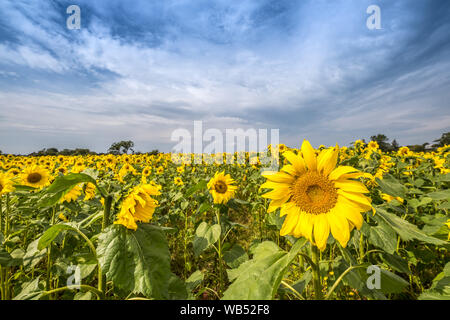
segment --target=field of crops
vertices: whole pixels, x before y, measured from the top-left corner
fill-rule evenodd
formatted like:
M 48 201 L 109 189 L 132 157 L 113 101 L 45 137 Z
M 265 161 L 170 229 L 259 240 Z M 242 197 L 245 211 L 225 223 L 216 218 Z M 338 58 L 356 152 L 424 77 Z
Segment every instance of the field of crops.
M 157 154 L 25 157 L 0 154 L 0 283 L 2 299 L 80 300 L 109 299 L 270 299 L 293 300 L 326 299 L 450 299 L 449 226 L 450 190 L 450 145 L 431 152 L 415 153 L 404 147 L 395 152 L 383 153 L 375 142 L 358 141 L 351 147 L 320 147 L 316 150 L 306 141 L 297 149 L 280 145 L 268 149 L 274 155 L 278 153 L 279 170 L 262 172 L 262 163 L 247 152 L 247 162 L 237 161 L 241 155 L 216 155 L 228 163 L 174 163 L 171 154 Z

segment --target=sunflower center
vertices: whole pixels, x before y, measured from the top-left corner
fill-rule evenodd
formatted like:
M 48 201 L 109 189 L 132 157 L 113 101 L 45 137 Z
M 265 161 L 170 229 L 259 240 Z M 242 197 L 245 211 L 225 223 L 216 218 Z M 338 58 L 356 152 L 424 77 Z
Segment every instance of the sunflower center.
M 335 206 L 337 199 L 337 193 L 333 183 L 325 177 L 316 172 L 308 172 L 297 179 L 294 184 L 293 189 L 293 200 L 298 207 L 304 211 L 313 214 L 317 214 L 326 213 Z
M 226 192 L 228 187 L 227 186 L 225 182 L 221 181 L 217 181 L 214 187 L 215 187 L 215 191 L 219 193 L 223 193 L 222 194 Z
M 35 183 L 39 182 L 42 178 L 42 175 L 40 173 L 34 172 L 36 173 L 32 173 L 27 176 L 27 181 L 30 183 Z

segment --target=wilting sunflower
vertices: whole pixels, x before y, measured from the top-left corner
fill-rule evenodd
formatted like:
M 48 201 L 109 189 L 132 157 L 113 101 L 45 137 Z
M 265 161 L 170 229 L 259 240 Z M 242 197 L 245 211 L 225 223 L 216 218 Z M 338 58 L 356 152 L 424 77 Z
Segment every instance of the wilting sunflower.
M 78 199 L 82 192 L 82 189 L 80 185 L 77 185 L 74 187 L 62 197 L 60 201 L 61 203 L 65 202 L 69 203 Z
M 118 215 L 115 224 L 121 224 L 130 229 L 137 230 L 137 226 L 136 222 L 143 222 L 148 223 L 152 217 L 156 207 L 158 206 L 158 201 L 152 198 L 151 196 L 160 195 L 161 186 L 153 184 L 144 184 L 135 187 L 125 199 L 122 204 L 121 210 Z
M 84 189 L 85 196 L 84 201 L 86 201 L 90 200 L 94 198 L 96 194 L 96 187 L 95 185 L 91 183 L 86 183 Z
M 350 232 L 355 227 L 360 230 L 363 222 L 362 212 L 372 210 L 371 199 L 363 194 L 369 192 L 361 182 L 353 180 L 365 175 L 349 165 L 336 167 L 339 151 L 338 147 L 325 149 L 316 156 L 315 151 L 306 139 L 302 145 L 300 154 L 296 154 L 291 151 L 285 151 L 284 156 L 290 163 L 282 168 L 280 172 L 271 172 L 263 174 L 268 180 L 260 188 L 274 189 L 262 196 L 271 199 L 268 212 L 272 212 L 281 207 L 280 216 L 287 215 L 279 234 L 299 237 L 304 236 L 321 250 L 325 249 L 330 230 L 335 239 L 344 247 L 350 239 Z
M 22 184 L 33 187 L 37 188 L 41 188 L 45 186 L 49 183 L 50 176 L 49 172 L 45 169 L 37 165 L 35 165 L 30 167 L 26 167 L 23 171 L 21 175 Z
M 234 196 L 237 186 L 233 185 L 235 181 L 231 178 L 230 174 L 224 175 L 224 172 L 216 172 L 215 176 L 210 180 L 207 186 L 211 193 L 213 197 L 215 205 L 221 203 L 225 204 Z
M 7 193 L 14 191 L 13 183 L 12 182 L 9 175 L 5 174 L 0 172 L 0 196 Z

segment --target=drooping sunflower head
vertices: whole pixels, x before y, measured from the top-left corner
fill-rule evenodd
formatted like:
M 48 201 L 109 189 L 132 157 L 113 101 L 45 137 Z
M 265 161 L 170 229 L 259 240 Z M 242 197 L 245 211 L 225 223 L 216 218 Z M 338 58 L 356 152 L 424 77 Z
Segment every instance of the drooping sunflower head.
M 37 165 L 29 167 L 26 167 L 21 174 L 22 184 L 33 187 L 38 188 L 42 188 L 48 184 L 50 179 L 50 175 L 48 171 L 44 168 L 41 167 Z
M 229 174 L 225 175 L 224 172 L 216 172 L 215 176 L 210 180 L 207 186 L 210 192 L 213 197 L 215 204 L 222 204 L 220 203 L 226 204 L 234 195 L 237 188 L 238 187 L 234 185 L 234 181 Z
M 130 229 L 137 230 L 137 226 L 136 222 L 143 222 L 148 223 L 152 217 L 156 207 L 158 207 L 158 201 L 152 198 L 153 196 L 162 194 L 160 193 L 161 186 L 158 185 L 152 184 L 143 184 L 135 187 L 125 199 L 122 204 L 121 210 L 118 215 L 115 224 L 121 224 Z
M 268 179 L 260 188 L 274 189 L 262 196 L 271 200 L 268 212 L 272 212 L 279 208 L 281 217 L 286 215 L 280 234 L 298 237 L 304 236 L 321 250 L 325 249 L 330 232 L 337 241 L 345 247 L 350 237 L 350 232 L 354 227 L 361 228 L 363 221 L 361 213 L 371 209 L 371 200 L 363 194 L 368 192 L 367 188 L 356 178 L 366 175 L 351 167 L 347 166 L 336 167 L 339 154 L 339 147 L 323 149 L 317 156 L 309 142 L 305 140 L 299 153 L 295 153 L 287 150 L 283 155 L 289 163 L 282 168 L 280 172 L 269 172 L 262 175 Z
M 62 197 L 60 201 L 61 203 L 65 202 L 69 203 L 78 199 L 82 192 L 82 189 L 80 185 L 77 185 L 74 187 Z

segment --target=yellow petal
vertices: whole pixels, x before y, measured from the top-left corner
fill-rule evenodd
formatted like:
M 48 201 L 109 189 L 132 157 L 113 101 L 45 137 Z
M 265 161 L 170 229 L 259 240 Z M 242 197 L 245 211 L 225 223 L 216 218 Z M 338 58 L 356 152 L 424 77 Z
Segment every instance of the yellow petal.
M 331 148 L 322 150 L 317 159 L 317 167 L 318 171 L 322 173 L 323 175 L 328 176 L 333 170 L 336 166 L 338 158 L 339 150 L 337 146 L 335 148 Z
M 281 199 L 287 196 L 288 195 L 290 195 L 290 188 L 288 187 L 284 187 L 284 184 L 283 187 L 278 188 L 262 195 L 263 198 L 276 199 Z
M 341 189 L 344 191 L 350 192 L 361 193 L 369 193 L 369 192 L 365 186 L 361 182 L 352 180 L 336 180 L 334 183 L 336 188 Z
M 314 223 L 314 239 L 316 246 L 320 249 L 318 250 L 322 251 L 326 248 L 327 240 L 329 236 L 330 228 L 326 214 L 318 214 L 320 215 L 316 215 Z
M 362 194 L 358 193 L 348 192 L 341 189 L 338 189 L 337 192 L 338 194 L 343 196 L 348 199 L 364 205 L 371 206 L 371 200 L 366 196 Z
M 267 180 L 280 183 L 291 183 L 294 181 L 294 177 L 284 172 L 281 171 L 273 174 L 264 173 L 261 175 L 267 179 Z
M 299 215 L 297 214 L 291 214 L 287 215 L 282 227 L 280 231 L 280 235 L 283 236 L 284 236 L 291 233 L 296 226 L 298 221 Z
M 339 179 L 342 175 L 352 172 L 357 172 L 358 170 L 350 166 L 339 166 L 339 167 L 335 169 L 330 173 L 329 178 L 331 180 L 335 180 Z
M 346 247 L 348 240 L 349 242 L 350 236 L 349 225 L 347 219 L 343 216 L 335 211 L 340 210 L 340 206 L 337 206 L 327 214 L 328 219 L 330 226 L 331 232 L 333 236 L 341 245 L 341 246 Z
M 283 155 L 293 166 L 295 170 L 297 175 L 299 175 L 303 174 L 306 170 L 304 159 L 300 156 L 295 154 L 291 151 L 287 151 L 283 153 Z
M 316 171 L 317 169 L 317 159 L 314 150 L 309 142 L 310 141 L 304 140 L 301 149 L 303 157 L 308 168 L 310 170 Z

